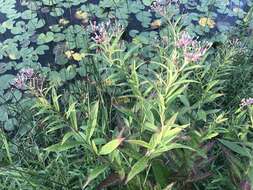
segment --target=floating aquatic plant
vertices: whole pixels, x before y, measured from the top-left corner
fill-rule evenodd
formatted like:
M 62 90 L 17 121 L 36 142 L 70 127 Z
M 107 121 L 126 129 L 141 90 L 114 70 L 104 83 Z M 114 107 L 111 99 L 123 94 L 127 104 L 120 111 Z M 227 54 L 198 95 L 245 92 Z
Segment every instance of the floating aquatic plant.
M 210 28 L 214 28 L 215 26 L 215 21 L 210 18 L 205 17 L 201 17 L 199 20 L 199 25 L 204 26 L 206 26 Z
M 83 53 L 74 52 L 73 50 L 69 50 L 65 52 L 64 53 L 68 59 L 72 59 L 76 61 L 81 61 L 85 56 L 85 54 Z

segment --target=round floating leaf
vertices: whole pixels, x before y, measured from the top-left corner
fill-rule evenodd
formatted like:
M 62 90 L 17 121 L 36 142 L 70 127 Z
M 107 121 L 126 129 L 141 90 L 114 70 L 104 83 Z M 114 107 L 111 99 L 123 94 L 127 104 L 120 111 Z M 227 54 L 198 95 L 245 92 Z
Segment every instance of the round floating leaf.
M 21 15 L 21 18 L 27 20 L 34 18 L 38 15 L 37 14 L 35 11 L 29 10 L 24 11 Z
M 3 27 L 7 29 L 12 29 L 13 27 L 14 21 L 12 20 L 8 20 L 2 23 L 2 27 Z
M 139 32 L 138 30 L 131 30 L 129 33 L 129 34 L 131 37 L 135 37 Z
M 49 50 L 49 46 L 45 45 L 41 45 L 37 47 L 36 50 L 35 50 L 38 55 L 44 55 L 45 51 L 48 50 Z
M 12 101 L 13 103 L 17 102 L 21 99 L 22 95 L 22 93 L 18 90 L 16 90 L 12 92 Z
M 54 40 L 54 33 L 52 32 L 48 32 L 45 34 L 43 33 L 39 35 L 37 40 L 37 44 L 41 44 L 48 43 Z
M 152 4 L 153 0 L 142 0 L 144 5 L 149 6 Z
M 62 16 L 64 14 L 64 10 L 61 8 L 54 8 L 52 12 L 51 11 L 50 15 L 55 17 Z
M 10 74 L 6 74 L 2 76 L 0 76 L 0 89 L 4 89 L 2 90 L 9 88 L 10 87 L 10 83 L 12 82 L 15 77 L 15 76 Z
M 152 16 L 150 12 L 144 11 L 142 11 L 136 14 L 137 21 L 138 19 L 141 23 L 143 27 L 148 27 L 152 19 L 151 18 Z
M 3 121 L 1 122 L 6 121 L 8 120 L 8 114 L 6 109 L 2 106 L 0 108 L 0 121 Z
M 12 119 L 8 119 L 4 124 L 4 129 L 7 131 L 11 131 L 15 129 L 15 125 L 17 124 L 17 120 L 13 118 Z

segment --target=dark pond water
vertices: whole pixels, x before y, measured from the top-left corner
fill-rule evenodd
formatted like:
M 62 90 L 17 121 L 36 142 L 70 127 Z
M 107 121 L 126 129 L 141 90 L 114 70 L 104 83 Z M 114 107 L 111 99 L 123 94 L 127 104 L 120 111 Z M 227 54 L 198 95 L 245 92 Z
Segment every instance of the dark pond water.
M 14 58 L 10 59 L 10 55 L 6 57 L 6 50 L 1 52 L 0 53 L 1 62 L 6 63 L 10 63 L 10 62 L 18 68 L 17 64 L 20 63 L 24 64 L 31 59 L 24 59 L 24 55 L 21 50 L 25 48 L 31 50 L 31 54 L 39 46 L 37 42 L 39 35 L 44 34 L 50 31 L 50 27 L 58 24 L 60 18 L 68 19 L 69 23 L 68 26 L 73 25 L 79 25 L 85 28 L 88 23 L 83 24 L 81 21 L 75 18 L 76 11 L 81 10 L 88 12 L 90 20 L 99 22 L 106 19 L 112 15 L 127 24 L 123 39 L 129 42 L 131 42 L 134 36 L 137 35 L 147 34 L 147 32 L 153 32 L 152 35 L 159 35 L 160 28 L 154 30 L 150 28 L 150 23 L 159 18 L 156 14 L 150 11 L 150 7 L 141 5 L 141 1 L 126 0 L 126 6 L 124 7 L 116 1 L 112 1 L 111 8 L 109 1 L 90 0 L 83 3 L 77 3 L 73 2 L 70 6 L 61 6 L 61 3 L 50 4 L 50 0 L 33 1 L 37 3 L 31 3 L 31 1 L 17 0 L 13 4 L 13 0 L 5 0 L 10 1 L 9 5 L 3 5 L 7 8 L 0 9 L 0 23 L 7 25 L 9 24 L 0 36 L 0 44 L 7 46 L 14 47 L 20 55 Z M 250 8 L 251 4 L 249 0 L 229 0 L 227 4 L 221 8 L 219 2 L 214 0 L 211 4 L 209 0 L 184 0 L 179 5 L 179 14 L 184 14 L 186 16 L 184 21 L 186 28 L 191 28 L 191 32 L 210 38 L 215 35 L 227 32 L 239 23 Z M 46 66 L 54 67 L 56 60 L 55 54 L 62 45 L 61 41 L 56 42 L 52 40 L 46 44 L 44 53 L 34 54 L 35 58 L 32 62 L 36 62 Z M 212 17 L 215 23 L 215 27 L 211 28 L 204 32 L 199 29 L 198 23 L 199 17 Z M 29 22 L 36 17 L 39 20 L 45 20 L 45 25 L 42 27 L 31 29 L 29 28 L 31 24 Z M 24 32 L 17 32 L 17 35 L 13 28 L 17 27 Z M 160 0 L 159 3 L 166 3 L 166 0 Z M 29 58 L 29 50 L 26 50 L 27 56 Z M 30 10 L 29 15 L 24 15 Z M 58 1 L 66 3 L 66 1 Z M 38 25 L 38 23 L 34 23 L 34 25 Z M 10 8 L 10 11 L 5 11 Z

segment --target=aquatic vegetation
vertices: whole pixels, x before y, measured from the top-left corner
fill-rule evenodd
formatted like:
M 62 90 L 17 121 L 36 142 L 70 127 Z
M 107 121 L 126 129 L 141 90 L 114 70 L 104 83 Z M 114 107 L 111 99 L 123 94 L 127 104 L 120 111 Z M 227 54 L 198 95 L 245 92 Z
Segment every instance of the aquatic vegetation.
M 214 28 L 215 26 L 215 21 L 210 18 L 204 17 L 203 17 L 199 19 L 199 24 L 202 26 L 208 26 L 210 28 Z
M 84 53 L 80 53 L 68 50 L 69 51 L 67 51 L 64 53 L 68 59 L 72 59 L 76 61 L 81 61 L 85 56 L 85 54 Z
M 4 189 L 92 189 L 145 189 L 149 190 L 176 189 L 249 189 L 253 186 L 252 147 L 252 97 L 252 90 L 253 68 L 252 63 L 253 51 L 253 41 L 251 37 L 253 24 L 253 4 L 251 0 L 233 0 L 219 1 L 197 0 L 68 0 L 0 0 L 0 132 L 0 160 L 2 164 L 0 170 L 0 186 Z

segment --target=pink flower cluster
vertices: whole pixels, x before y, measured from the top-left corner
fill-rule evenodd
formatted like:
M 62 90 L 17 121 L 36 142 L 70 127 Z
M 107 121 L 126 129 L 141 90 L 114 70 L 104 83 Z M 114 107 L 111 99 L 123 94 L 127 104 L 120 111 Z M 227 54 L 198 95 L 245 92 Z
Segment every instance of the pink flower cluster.
M 181 35 L 180 39 L 176 42 L 176 46 L 181 48 L 185 48 L 189 46 L 194 44 L 195 43 L 195 39 L 194 41 L 193 39 L 187 32 L 183 31 L 181 34 Z
M 253 105 L 253 98 L 249 98 L 247 99 L 243 98 L 241 101 L 241 102 L 240 106 L 243 107 Z
M 250 182 L 245 180 L 246 181 L 242 181 L 240 184 L 240 186 L 241 190 L 251 190 L 252 188 Z
M 180 37 L 176 43 L 176 46 L 183 49 L 185 59 L 188 61 L 194 61 L 192 62 L 200 61 L 201 59 L 211 46 L 213 44 L 206 42 L 200 42 L 196 40 L 198 39 L 193 39 L 186 31 L 182 32 Z
M 20 89 L 24 89 L 27 81 L 28 80 L 32 78 L 34 74 L 34 70 L 30 68 L 26 68 L 28 69 L 21 69 L 18 73 L 16 77 L 12 83 L 11 84 L 17 88 Z
M 98 44 L 100 44 L 104 42 L 104 40 L 105 42 L 108 36 L 107 30 L 108 26 L 109 28 L 110 22 L 98 24 L 97 23 L 95 20 L 93 23 L 91 21 L 90 24 L 92 31 L 93 36 L 92 39 L 93 40 Z
M 90 22 L 90 24 L 92 32 L 92 37 L 91 37 L 94 42 L 98 44 L 101 44 L 109 40 L 111 36 L 116 34 L 122 31 L 123 29 L 123 27 L 119 25 L 114 25 L 109 21 L 105 23 L 96 24 L 98 23 L 95 20 L 94 22 Z
M 150 7 L 151 11 L 153 11 L 163 16 L 166 15 L 166 6 L 167 6 L 173 3 L 174 4 L 178 3 L 180 1 L 178 0 L 155 0 Z

